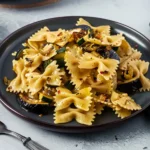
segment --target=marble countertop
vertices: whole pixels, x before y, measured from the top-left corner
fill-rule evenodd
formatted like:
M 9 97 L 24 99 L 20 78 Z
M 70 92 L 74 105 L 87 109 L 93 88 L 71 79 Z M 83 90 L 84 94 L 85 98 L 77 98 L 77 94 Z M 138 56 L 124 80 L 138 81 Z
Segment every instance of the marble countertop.
M 35 8 L 25 9 L 8 9 L 0 8 L 0 40 L 2 40 L 8 35 L 12 32 L 21 27 L 27 24 L 43 19 L 61 16 L 76 15 L 89 16 L 99 17 L 117 21 L 123 23 L 132 27 L 139 31 L 149 38 L 150 38 L 150 29 L 149 25 L 150 19 L 149 9 L 150 5 L 150 0 L 60 0 L 60 2 L 47 6 Z M 128 150 L 137 150 L 150 149 L 150 119 L 144 115 L 144 113 L 126 122 L 118 127 L 95 133 L 81 134 L 68 134 L 56 133 L 44 130 L 19 118 L 15 116 L 6 109 L 0 103 L 0 120 L 7 124 L 8 128 L 9 128 L 26 136 L 29 136 L 36 141 L 44 145 L 51 150 L 99 150 L 97 149 L 104 150 Z M 20 142 L 8 136 L 0 135 L 0 150 L 25 150 L 25 149 Z

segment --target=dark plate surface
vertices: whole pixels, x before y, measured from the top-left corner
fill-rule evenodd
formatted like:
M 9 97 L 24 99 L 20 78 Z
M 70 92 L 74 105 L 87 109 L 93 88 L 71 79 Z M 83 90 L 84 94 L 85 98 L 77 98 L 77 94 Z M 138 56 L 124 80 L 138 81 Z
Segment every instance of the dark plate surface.
M 6 87 L 3 82 L 4 75 L 11 79 L 15 76 L 12 70 L 12 60 L 14 57 L 10 54 L 15 51 L 16 51 L 22 47 L 21 44 L 28 39 L 28 37 L 38 30 L 44 26 L 48 26 L 52 30 L 56 30 L 61 27 L 61 28 L 68 29 L 74 28 L 76 22 L 81 16 L 75 16 L 73 17 L 63 17 L 44 20 L 28 25 L 18 30 L 12 34 L 3 41 L 0 46 L 0 95 L 2 99 L 2 103 L 10 110 L 15 114 L 23 118 L 40 126 L 53 131 L 64 132 L 70 132 L 74 133 L 81 132 L 89 132 L 103 129 L 109 127 L 115 126 L 132 117 L 140 113 L 150 105 L 150 92 L 139 93 L 132 95 L 136 102 L 141 105 L 143 109 L 139 111 L 134 112 L 131 116 L 122 120 L 118 118 L 110 109 L 106 109 L 101 116 L 97 116 L 92 126 L 87 126 L 81 125 L 73 121 L 70 123 L 55 125 L 53 119 L 53 113 L 42 117 L 32 113 L 24 111 L 17 103 L 15 94 L 13 94 L 6 92 Z M 110 25 L 115 32 L 122 32 L 125 36 L 131 45 L 134 46 L 138 43 L 138 48 L 142 53 L 142 59 L 149 61 L 150 59 L 150 42 L 147 38 L 137 31 L 125 25 L 112 21 L 104 19 L 91 17 L 82 17 L 87 20 L 94 26 L 101 25 Z M 150 70 L 147 75 L 150 79 Z

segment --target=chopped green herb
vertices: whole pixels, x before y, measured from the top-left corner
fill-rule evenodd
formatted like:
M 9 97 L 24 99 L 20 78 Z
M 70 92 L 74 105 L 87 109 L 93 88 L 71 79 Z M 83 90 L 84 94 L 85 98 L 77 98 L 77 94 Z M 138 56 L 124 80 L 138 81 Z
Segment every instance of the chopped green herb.
M 84 38 L 82 38 L 78 40 L 77 43 L 79 46 L 83 44 L 85 42 Z
M 116 51 L 118 50 L 118 47 L 113 47 L 113 50 Z
M 49 59 L 43 62 L 43 67 L 45 71 L 46 68 L 52 61 L 53 60 Z
M 68 89 L 71 90 L 73 90 L 75 86 L 69 81 L 67 81 L 64 86 Z
M 62 53 L 66 51 L 66 49 L 67 48 L 64 47 L 60 48 L 58 51 L 57 49 L 57 54 Z
M 59 59 L 56 60 L 58 65 L 59 65 L 59 68 L 61 68 L 65 67 L 65 62 L 63 58 Z

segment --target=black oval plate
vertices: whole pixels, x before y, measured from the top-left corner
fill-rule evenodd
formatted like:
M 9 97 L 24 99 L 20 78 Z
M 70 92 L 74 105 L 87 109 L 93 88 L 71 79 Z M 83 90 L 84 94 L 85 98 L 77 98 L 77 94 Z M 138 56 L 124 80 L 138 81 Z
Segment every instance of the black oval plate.
M 15 76 L 12 70 L 12 61 L 14 58 L 11 53 L 20 49 L 23 42 L 27 40 L 31 35 L 44 26 L 48 26 L 52 30 L 56 30 L 59 28 L 70 29 L 75 27 L 76 21 L 82 16 L 75 16 L 73 17 L 65 17 L 55 18 L 39 21 L 26 26 L 20 29 L 13 33 L 2 42 L 0 46 L 0 90 L 1 102 L 11 111 L 15 114 L 22 118 L 34 123 L 35 124 L 45 128 L 53 131 L 74 133 L 81 132 L 89 132 L 94 131 L 101 130 L 105 128 L 114 126 L 140 113 L 150 105 L 150 92 L 137 93 L 132 96 L 138 104 L 142 105 L 142 110 L 134 112 L 131 116 L 122 120 L 115 115 L 110 109 L 106 109 L 100 116 L 96 116 L 96 118 L 92 126 L 87 126 L 79 124 L 74 121 L 69 123 L 56 125 L 53 119 L 53 113 L 42 117 L 40 117 L 37 115 L 26 111 L 20 108 L 17 102 L 15 94 L 12 94 L 6 91 L 6 87 L 3 82 L 4 75 L 11 79 Z M 115 33 L 120 32 L 124 34 L 126 38 L 133 47 L 138 43 L 138 48 L 142 53 L 142 59 L 149 61 L 150 59 L 150 41 L 143 35 L 137 31 L 127 26 L 120 23 L 104 19 L 91 17 L 82 17 L 95 26 L 102 25 L 110 25 Z M 150 69 L 146 76 L 150 78 Z

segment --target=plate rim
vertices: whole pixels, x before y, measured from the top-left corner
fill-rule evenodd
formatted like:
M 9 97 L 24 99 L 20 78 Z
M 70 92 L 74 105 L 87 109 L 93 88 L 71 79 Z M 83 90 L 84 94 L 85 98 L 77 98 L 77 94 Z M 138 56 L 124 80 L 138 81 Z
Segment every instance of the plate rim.
M 52 124 L 44 122 L 39 121 L 35 119 L 33 119 L 28 116 L 24 115 L 20 112 L 17 111 L 10 106 L 8 101 L 4 98 L 0 90 L 0 101 L 5 107 L 6 108 L 11 112 L 17 116 L 23 119 L 28 121 L 29 122 L 33 123 L 36 125 L 40 125 L 40 127 L 43 127 L 49 130 L 60 132 L 68 133 L 66 132 L 73 133 L 82 133 L 86 131 L 87 132 L 91 132 L 99 130 L 105 128 L 112 126 L 116 124 L 119 124 L 136 116 L 142 112 L 148 107 L 150 106 L 150 102 L 144 107 L 140 110 L 135 112 L 131 115 L 130 116 L 120 120 L 118 120 L 111 122 L 98 125 L 84 126 L 61 126 L 61 124 Z M 0 42 L 0 49 L 7 40 L 17 33 L 23 30 L 41 22 L 54 20 L 66 18 L 82 18 L 86 17 L 89 18 L 98 19 L 111 22 L 115 24 L 117 24 L 132 30 L 137 33 L 141 36 L 150 44 L 150 41 L 146 36 L 135 29 L 129 26 L 119 22 L 103 18 L 91 16 L 63 16 L 59 17 L 55 17 L 41 20 L 31 23 L 28 24 L 20 28 L 8 35 L 5 39 Z M 0 50 L 0 59 L 1 57 L 1 56 L 4 52 L 6 50 L 2 50 L 1 52 Z M 80 128 L 80 132 L 79 130 Z M 90 130 L 91 129 L 93 130 Z

